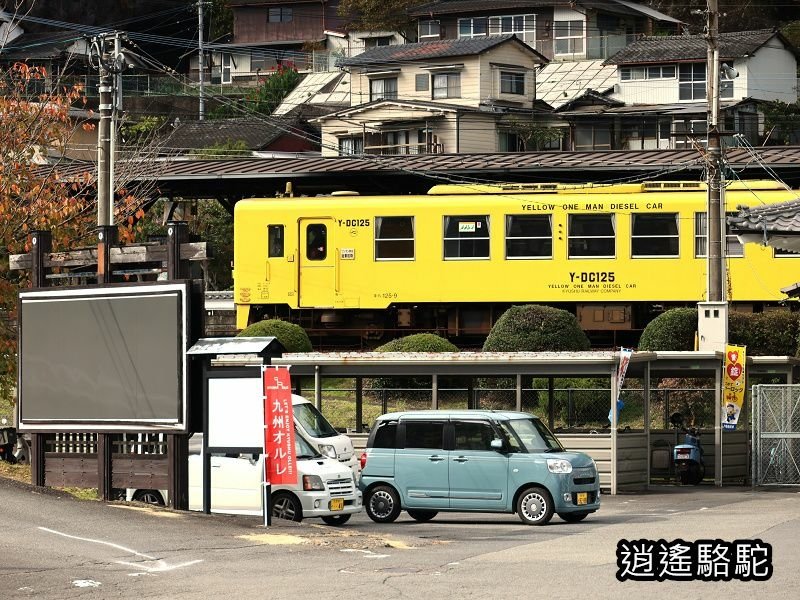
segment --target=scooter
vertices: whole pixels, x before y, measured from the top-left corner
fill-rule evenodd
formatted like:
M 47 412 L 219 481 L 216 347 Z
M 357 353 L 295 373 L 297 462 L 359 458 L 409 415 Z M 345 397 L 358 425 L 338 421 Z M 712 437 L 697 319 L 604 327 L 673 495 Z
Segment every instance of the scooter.
M 683 414 L 675 412 L 671 415 L 670 422 L 676 430 L 676 443 L 673 449 L 673 463 L 676 469 L 679 481 L 683 485 L 698 485 L 705 476 L 705 466 L 703 456 L 704 452 L 700 440 L 700 434 L 698 429 L 694 427 L 685 427 L 683 421 Z M 678 444 L 678 431 L 685 433 L 684 444 Z

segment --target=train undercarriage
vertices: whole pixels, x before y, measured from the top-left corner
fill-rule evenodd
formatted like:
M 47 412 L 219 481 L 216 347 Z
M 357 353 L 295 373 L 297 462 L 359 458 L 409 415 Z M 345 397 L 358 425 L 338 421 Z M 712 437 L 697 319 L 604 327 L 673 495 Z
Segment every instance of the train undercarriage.
M 296 323 L 305 329 L 316 348 L 334 347 L 338 348 L 347 347 L 366 349 L 378 346 L 392 339 L 418 333 L 435 333 L 464 348 L 479 348 L 497 320 L 512 304 L 508 303 L 451 303 L 447 304 L 397 304 L 384 310 L 374 309 L 291 309 L 287 306 L 269 305 L 251 306 L 249 322 L 254 323 L 264 319 L 277 318 Z M 566 303 L 551 305 L 574 314 L 595 348 L 609 348 L 623 346 L 635 346 L 645 325 L 664 309 L 684 305 L 622 304 L 595 304 Z

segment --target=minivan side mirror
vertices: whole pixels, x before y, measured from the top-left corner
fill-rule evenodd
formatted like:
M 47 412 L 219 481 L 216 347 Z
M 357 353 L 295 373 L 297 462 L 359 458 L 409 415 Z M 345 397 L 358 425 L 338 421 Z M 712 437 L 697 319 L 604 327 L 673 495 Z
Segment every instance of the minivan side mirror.
M 502 440 L 498 438 L 493 438 L 490 443 L 490 447 L 494 450 L 499 452 L 503 450 L 503 442 Z

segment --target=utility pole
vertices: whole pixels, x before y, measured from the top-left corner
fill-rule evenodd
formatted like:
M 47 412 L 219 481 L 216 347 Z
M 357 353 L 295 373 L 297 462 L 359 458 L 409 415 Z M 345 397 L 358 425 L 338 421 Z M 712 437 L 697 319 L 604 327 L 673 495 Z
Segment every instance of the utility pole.
M 117 105 L 121 91 L 121 81 L 118 75 L 125 67 L 121 46 L 120 34 L 115 32 L 113 51 L 108 50 L 107 35 L 99 35 L 91 40 L 89 56 L 90 64 L 99 71 L 99 117 L 98 132 L 97 223 L 99 227 L 113 226 L 114 218 L 114 195 L 113 164 L 116 147 L 115 139 L 116 135 Z
M 719 19 L 718 0 L 708 0 L 707 25 L 706 37 L 707 41 L 707 65 L 706 72 L 707 86 L 707 140 L 708 162 L 707 180 L 708 206 L 707 222 L 708 244 L 708 289 L 707 301 L 712 302 L 723 302 L 727 301 L 726 292 L 724 230 L 723 220 L 724 214 L 722 184 L 722 173 L 723 161 L 719 125 L 720 71 L 718 41 Z
M 197 4 L 198 10 L 198 32 L 199 86 L 199 121 L 204 120 L 205 107 L 204 90 L 204 14 L 203 12 L 204 0 L 198 0 Z
M 98 150 L 97 208 L 97 223 L 99 227 L 107 226 L 112 224 L 113 212 L 111 205 L 110 177 L 111 171 L 111 118 L 113 107 L 112 80 L 106 53 L 105 38 L 99 37 L 94 40 L 92 49 L 96 52 L 99 69 L 99 101 Z

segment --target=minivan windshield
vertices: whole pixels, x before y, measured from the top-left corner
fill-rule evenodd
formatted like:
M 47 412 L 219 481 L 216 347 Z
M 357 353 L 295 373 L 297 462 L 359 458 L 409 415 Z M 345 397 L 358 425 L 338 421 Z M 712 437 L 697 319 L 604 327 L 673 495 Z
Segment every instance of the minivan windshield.
M 549 452 L 564 451 L 563 447 L 559 441 L 551 431 L 538 419 L 523 418 L 521 419 L 512 419 L 501 423 L 504 427 L 509 429 L 520 441 L 528 453 L 543 452 Z
M 309 403 L 304 403 L 293 405 L 294 416 L 303 428 L 310 436 L 320 438 L 333 437 L 339 434 L 330 424 L 314 405 Z
M 321 456 L 306 440 L 295 432 L 295 450 L 297 459 L 312 459 Z

